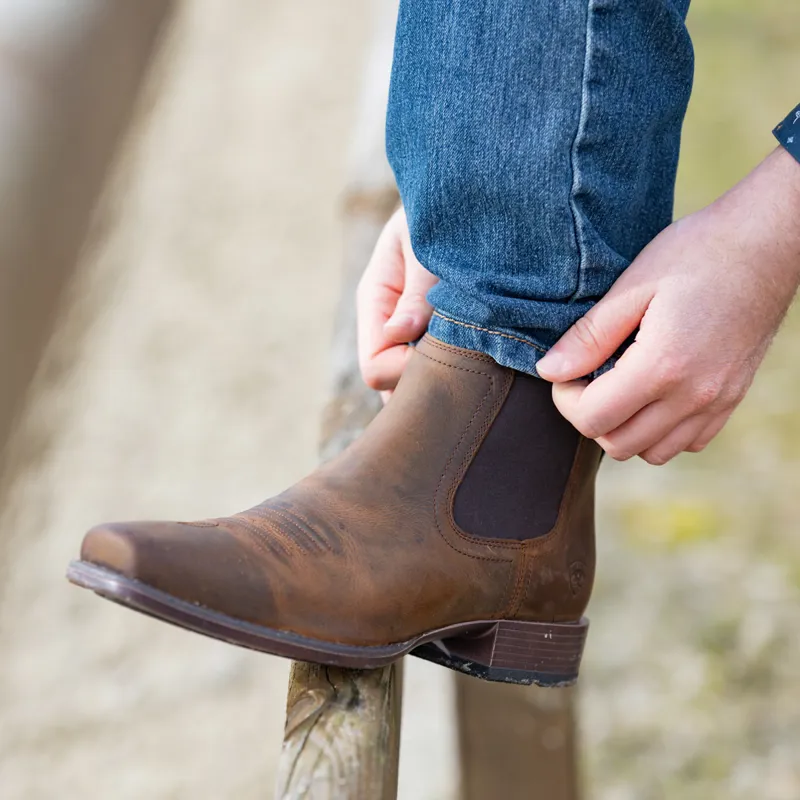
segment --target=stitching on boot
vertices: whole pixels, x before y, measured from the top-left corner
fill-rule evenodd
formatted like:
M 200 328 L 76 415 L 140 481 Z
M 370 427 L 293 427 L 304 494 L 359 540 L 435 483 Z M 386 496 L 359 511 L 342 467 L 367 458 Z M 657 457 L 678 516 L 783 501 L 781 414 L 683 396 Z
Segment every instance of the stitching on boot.
M 290 509 L 286 508 L 276 509 L 271 506 L 265 506 L 277 514 L 279 510 L 286 514 L 295 517 L 305 524 L 308 528 L 319 536 L 324 540 L 324 546 L 328 548 L 331 553 L 338 553 L 338 550 L 330 540 L 330 538 L 323 535 L 318 529 L 318 527 L 311 523 L 307 517 L 293 507 Z M 266 507 L 262 505 L 257 507 Z
M 323 549 L 331 550 L 331 546 L 322 535 L 309 525 L 311 529 L 316 535 L 317 539 L 311 536 L 294 520 L 287 514 L 270 507 L 267 507 L 259 513 L 260 518 L 269 521 L 269 517 L 264 512 L 265 509 L 269 514 L 274 515 L 284 520 L 298 530 L 304 539 L 314 546 Z M 302 544 L 294 539 L 291 540 L 297 543 L 299 547 L 303 548 Z
M 459 348 L 437 339 L 429 334 L 425 339 L 426 346 L 431 346 L 455 355 L 463 356 L 465 348 Z M 473 350 L 466 350 L 469 354 L 469 358 L 482 361 L 486 363 L 495 364 L 495 360 L 486 354 Z
M 493 390 L 495 380 L 493 376 L 485 372 L 473 370 L 448 364 L 425 353 L 419 353 L 425 357 L 448 368 L 457 369 L 486 377 L 489 381 L 489 387 L 484 395 L 466 426 L 461 436 L 451 452 L 440 476 L 434 495 L 434 521 L 441 537 L 454 551 L 471 558 L 479 560 L 506 563 L 512 558 L 483 556 L 463 551 L 450 542 L 443 532 L 439 524 L 436 504 L 448 469 L 452 462 L 455 454 L 467 435 L 475 419 L 481 411 L 483 407 Z M 452 511 L 450 501 L 450 492 L 448 492 L 447 509 L 448 521 L 452 519 Z M 455 534 L 463 536 L 456 527 Z
M 440 364 L 448 368 L 454 369 L 474 374 L 477 374 L 486 377 L 493 382 L 494 380 L 493 376 L 483 371 L 470 369 L 468 368 L 450 364 L 446 362 L 436 358 L 429 354 L 419 351 L 418 354 L 430 360 Z
M 234 528 L 241 527 L 246 535 L 246 541 L 253 545 L 260 551 L 269 557 L 275 556 L 274 548 L 276 543 L 270 541 L 269 544 L 264 534 L 256 534 L 248 527 L 242 525 L 239 519 L 232 517 L 229 522 L 229 526 Z M 241 535 L 241 530 L 237 532 Z M 291 553 L 286 553 L 286 555 L 291 555 Z
M 274 545 L 282 546 L 288 555 L 309 555 L 309 551 L 299 543 L 295 541 L 277 526 L 264 519 L 266 531 L 238 515 L 231 518 L 253 535 L 261 539 L 267 546 Z M 272 538 L 267 534 L 272 533 Z
M 529 556 L 528 550 L 523 550 L 520 559 L 521 562 L 518 568 L 515 584 L 515 590 L 504 616 L 509 619 L 514 618 L 518 612 L 526 593 L 528 578 L 528 574 L 533 561 Z
M 524 548 L 526 541 L 515 541 L 499 538 L 478 537 L 467 533 L 456 523 L 453 512 L 453 505 L 455 494 L 468 467 L 480 447 L 487 432 L 493 423 L 497 413 L 507 398 L 508 390 L 498 397 L 486 419 L 479 430 L 471 447 L 460 464 L 448 493 L 447 511 L 450 524 L 460 537 L 472 543 L 486 545 L 487 543 L 499 548 L 511 550 L 518 550 Z

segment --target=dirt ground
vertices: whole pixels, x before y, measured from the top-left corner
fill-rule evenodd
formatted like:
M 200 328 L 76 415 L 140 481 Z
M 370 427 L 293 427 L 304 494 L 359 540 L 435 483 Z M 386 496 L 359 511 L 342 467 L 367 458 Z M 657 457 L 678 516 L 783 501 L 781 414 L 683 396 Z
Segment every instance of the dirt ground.
M 320 410 L 326 398 L 329 341 L 338 289 L 340 245 L 337 200 L 343 183 L 372 10 L 369 0 L 221 3 L 216 0 L 197 0 L 183 5 L 161 54 L 97 224 L 18 443 L 20 479 L 3 517 L 0 562 L 4 566 L 0 612 L 0 796 L 4 800 L 91 798 L 270 798 L 282 730 L 287 664 L 182 632 L 113 606 L 68 585 L 62 575 L 86 527 L 103 519 L 155 517 L 198 518 L 242 509 L 285 487 L 315 464 Z M 404 797 L 452 797 L 453 757 L 448 732 L 450 682 L 420 664 L 410 670 L 406 762 L 418 768 L 402 775 Z

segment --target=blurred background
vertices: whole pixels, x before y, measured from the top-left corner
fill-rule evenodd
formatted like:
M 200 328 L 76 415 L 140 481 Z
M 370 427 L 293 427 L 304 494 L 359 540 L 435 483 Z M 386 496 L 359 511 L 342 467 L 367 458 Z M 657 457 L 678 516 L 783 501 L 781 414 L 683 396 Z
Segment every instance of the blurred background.
M 62 575 L 86 528 L 103 518 L 203 518 L 247 507 L 291 483 L 315 465 L 321 411 L 329 391 L 330 339 L 339 292 L 342 237 L 338 200 L 349 174 L 361 88 L 386 76 L 368 55 L 378 0 L 195 0 L 170 4 L 153 0 L 0 1 L 0 375 L 0 414 L 10 418 L 11 393 L 38 366 L 8 446 L 0 512 L 0 798 L 260 798 L 270 795 L 281 738 L 287 669 L 284 662 L 203 639 L 125 611 L 68 585 Z M 799 800 L 800 788 L 800 315 L 794 310 L 776 341 L 748 398 L 712 448 L 658 469 L 640 463 L 606 464 L 601 474 L 599 576 L 579 703 L 585 797 L 600 800 Z M 697 56 L 696 86 L 685 128 L 676 213 L 685 214 L 715 199 L 775 146 L 769 131 L 800 99 L 800 6 L 780 0 L 697 0 L 689 18 Z M 416 800 L 456 800 L 457 786 L 450 675 L 409 658 L 399 796 Z M 124 100 L 133 96 L 148 63 L 150 67 L 130 119 Z M 14 273 L 26 258 L 44 266 L 40 275 Z M 33 327 L 52 332 L 41 359 Z M 90 200 L 102 186 L 102 196 L 89 221 Z

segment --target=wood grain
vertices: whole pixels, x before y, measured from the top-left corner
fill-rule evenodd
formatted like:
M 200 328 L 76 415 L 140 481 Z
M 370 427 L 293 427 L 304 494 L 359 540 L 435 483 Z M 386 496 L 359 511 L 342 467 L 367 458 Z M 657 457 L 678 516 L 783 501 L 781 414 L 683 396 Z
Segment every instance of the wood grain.
M 280 762 L 277 797 L 284 800 L 301 798 L 311 800 L 392 800 L 396 795 L 402 683 L 402 665 L 398 664 L 376 670 L 350 670 L 296 662 L 291 666 L 285 739 Z
M 284 800 L 392 800 L 396 797 L 401 716 L 402 663 L 375 670 L 350 670 L 296 662 L 291 667 L 285 735 L 279 766 L 277 798 Z M 355 292 L 358 283 L 383 226 L 398 204 L 398 196 L 383 151 L 383 118 L 391 57 L 394 8 L 390 1 L 381 8 L 356 125 L 349 183 L 342 202 L 344 245 L 341 291 L 334 332 L 332 351 L 332 396 L 322 419 L 321 456 L 324 461 L 339 453 L 362 432 L 380 409 L 380 398 L 361 381 L 357 360 Z

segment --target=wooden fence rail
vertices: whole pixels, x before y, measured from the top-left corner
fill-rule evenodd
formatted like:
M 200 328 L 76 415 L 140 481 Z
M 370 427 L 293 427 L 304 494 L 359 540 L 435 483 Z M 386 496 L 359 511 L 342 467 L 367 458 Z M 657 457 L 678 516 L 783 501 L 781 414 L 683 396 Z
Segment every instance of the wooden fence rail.
M 131 3 L 108 0 L 28 0 L 0 4 L 0 140 L 3 150 L 0 162 L 0 339 L 0 467 L 24 397 L 53 328 L 60 299 L 73 274 L 109 166 L 124 132 L 160 32 L 174 7 L 174 0 L 137 0 Z

